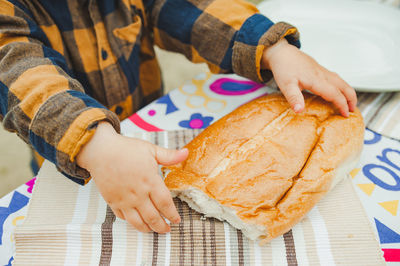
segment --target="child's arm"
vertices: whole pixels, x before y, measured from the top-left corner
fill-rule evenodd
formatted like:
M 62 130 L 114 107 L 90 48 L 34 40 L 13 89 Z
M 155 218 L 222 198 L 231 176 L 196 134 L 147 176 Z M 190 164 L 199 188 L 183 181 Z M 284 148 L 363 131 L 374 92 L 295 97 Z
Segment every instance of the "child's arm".
M 5 0 L 0 0 L 0 119 L 7 130 L 15 132 L 41 155 L 56 165 L 62 173 L 83 185 L 93 177 L 102 195 L 119 217 L 125 218 L 133 225 L 144 231 L 150 228 L 159 232 L 167 232 L 169 228 L 159 215 L 163 215 L 173 222 L 179 221 L 179 216 L 172 201 L 170 194 L 157 173 L 157 163 L 176 163 L 188 156 L 186 151 L 175 152 L 159 148 L 147 142 L 123 137 L 117 134 L 120 124 L 117 116 L 97 101 L 86 94 L 82 85 L 70 75 L 71 72 L 63 55 L 62 43 L 50 43 L 40 26 L 36 24 L 22 4 L 15 5 Z M 57 41 L 58 32 L 54 32 L 52 41 Z M 52 44 L 60 50 L 52 49 Z M 78 153 L 80 159 L 78 164 Z
M 271 71 L 262 71 L 260 67 L 263 50 L 283 38 L 287 38 L 291 44 L 299 46 L 298 35 L 296 28 L 284 22 L 274 23 L 264 16 L 260 14 L 254 5 L 244 0 L 213 0 L 201 1 L 177 0 L 171 1 L 155 0 L 149 10 L 154 33 L 154 40 L 156 45 L 163 49 L 181 53 L 194 63 L 205 62 L 213 73 L 234 73 L 258 82 L 268 82 L 272 76 Z
M 59 170 L 69 177 L 82 184 L 87 183 L 92 175 L 102 195 L 118 217 L 127 219 L 132 225 L 143 231 L 148 231 L 149 227 L 157 232 L 168 232 L 169 226 L 162 220 L 161 214 L 173 222 L 179 222 L 179 217 L 169 192 L 158 175 L 157 164 L 167 164 L 176 163 L 186 158 L 188 150 L 178 151 L 170 151 L 140 140 L 123 137 L 116 133 L 119 129 L 119 121 L 117 116 L 94 99 L 85 94 L 83 86 L 68 74 L 70 72 L 61 50 L 57 51 L 51 48 L 46 36 L 25 11 L 5 0 L 0 0 L 0 119 L 7 130 L 15 132 L 41 155 L 56 165 Z M 56 47 L 63 47 L 59 42 Z
M 284 22 L 274 23 L 267 18 L 259 14 L 254 5 L 241 0 L 223 0 L 191 1 L 183 0 L 167 1 L 155 0 L 150 9 L 152 23 L 154 30 L 154 39 L 157 45 L 164 49 L 182 53 L 190 60 L 194 62 L 206 62 L 213 73 L 235 73 L 258 82 L 268 82 L 273 74 L 280 88 L 289 102 L 296 111 L 300 111 L 305 107 L 300 91 L 307 89 L 334 103 L 338 108 L 343 116 L 347 116 L 348 110 L 352 111 L 356 103 L 356 96 L 354 90 L 339 77 L 322 67 L 311 58 L 297 49 L 300 45 L 296 28 Z
M 95 131 L 95 125 L 100 121 L 107 121 L 119 130 L 119 120 L 117 116 L 97 101 L 86 94 L 82 85 L 75 79 L 70 76 L 71 72 L 63 55 L 60 33 L 55 31 L 53 35 L 54 39 L 51 44 L 42 29 L 30 16 L 29 10 L 20 3 L 14 5 L 10 1 L 0 0 L 0 118 L 5 129 L 16 133 L 42 156 L 55 164 L 60 171 L 82 184 L 88 181 L 90 177 L 88 172 L 76 164 L 75 158 L 81 147 L 88 141 Z M 52 44 L 61 49 L 57 51 L 52 48 Z
M 326 100 L 334 103 L 340 111 L 342 115 L 347 117 L 350 109 L 351 113 L 356 108 L 357 99 L 355 91 L 335 73 L 329 71 L 317 63 L 317 62 L 294 46 L 288 44 L 286 40 L 284 39 L 264 51 L 261 66 L 265 69 L 270 69 L 273 73 L 276 82 L 282 92 L 292 107 L 294 111 L 301 112 L 304 108 L 304 99 L 301 90 L 308 90 L 322 97 Z

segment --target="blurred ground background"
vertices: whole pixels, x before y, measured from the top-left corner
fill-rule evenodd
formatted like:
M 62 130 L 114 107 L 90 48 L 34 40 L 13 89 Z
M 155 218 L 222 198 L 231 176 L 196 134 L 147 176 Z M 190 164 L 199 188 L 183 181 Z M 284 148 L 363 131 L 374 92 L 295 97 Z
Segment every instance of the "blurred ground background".
M 0 124 L 0 197 L 1 197 L 10 192 L 33 177 L 29 164 L 30 162 L 30 150 L 26 144 L 14 134 L 4 130 L 2 124 Z M 184 56 L 177 54 L 164 51 L 157 49 L 158 57 L 161 65 L 165 89 L 165 93 L 177 87 L 187 80 L 202 72 L 209 71 L 205 64 L 194 64 L 188 61 Z M 249 2 L 257 3 L 262 2 L 259 0 L 249 0 Z

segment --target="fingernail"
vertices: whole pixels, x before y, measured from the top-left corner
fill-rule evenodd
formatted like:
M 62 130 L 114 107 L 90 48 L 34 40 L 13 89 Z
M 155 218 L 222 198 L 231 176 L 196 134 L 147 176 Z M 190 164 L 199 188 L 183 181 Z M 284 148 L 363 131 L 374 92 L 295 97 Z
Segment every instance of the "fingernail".
M 301 105 L 297 103 L 297 104 L 294 105 L 294 108 L 293 108 L 296 113 L 300 112 L 301 108 L 302 109 Z
M 173 220 L 174 225 L 175 224 L 179 224 L 181 221 L 181 219 L 179 218 L 177 218 Z

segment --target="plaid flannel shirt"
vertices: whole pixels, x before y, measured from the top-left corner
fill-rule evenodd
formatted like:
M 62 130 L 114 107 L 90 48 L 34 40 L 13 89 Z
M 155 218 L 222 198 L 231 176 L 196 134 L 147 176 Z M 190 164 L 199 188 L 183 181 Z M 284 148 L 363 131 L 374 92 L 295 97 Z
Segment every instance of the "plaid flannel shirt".
M 194 62 L 206 62 L 213 73 L 234 73 L 259 82 L 267 82 L 271 77 L 271 73 L 260 68 L 261 57 L 264 49 L 283 38 L 299 47 L 298 34 L 295 28 L 283 22 L 275 24 L 260 14 L 252 4 L 238 0 L 49 0 L 0 0 L 0 119 L 7 130 L 15 132 L 39 154 L 57 165 L 58 169 L 68 177 L 84 185 L 91 177 L 87 171 L 76 164 L 76 157 L 80 150 L 91 138 L 99 121 L 108 121 L 119 131 L 119 121 L 161 95 L 162 85 L 160 72 L 153 48 L 154 43 L 164 49 L 181 53 Z

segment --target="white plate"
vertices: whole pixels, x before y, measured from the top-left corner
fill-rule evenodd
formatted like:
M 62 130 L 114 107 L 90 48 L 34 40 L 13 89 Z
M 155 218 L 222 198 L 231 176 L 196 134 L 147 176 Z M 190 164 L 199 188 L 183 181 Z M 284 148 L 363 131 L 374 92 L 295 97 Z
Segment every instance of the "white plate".
M 391 91 L 400 91 L 400 10 L 377 3 L 351 0 L 273 0 L 261 3 L 258 7 L 260 12 L 275 22 L 284 21 L 292 24 L 298 28 L 301 38 L 302 50 L 316 59 L 320 64 L 337 73 L 358 91 L 374 92 Z

